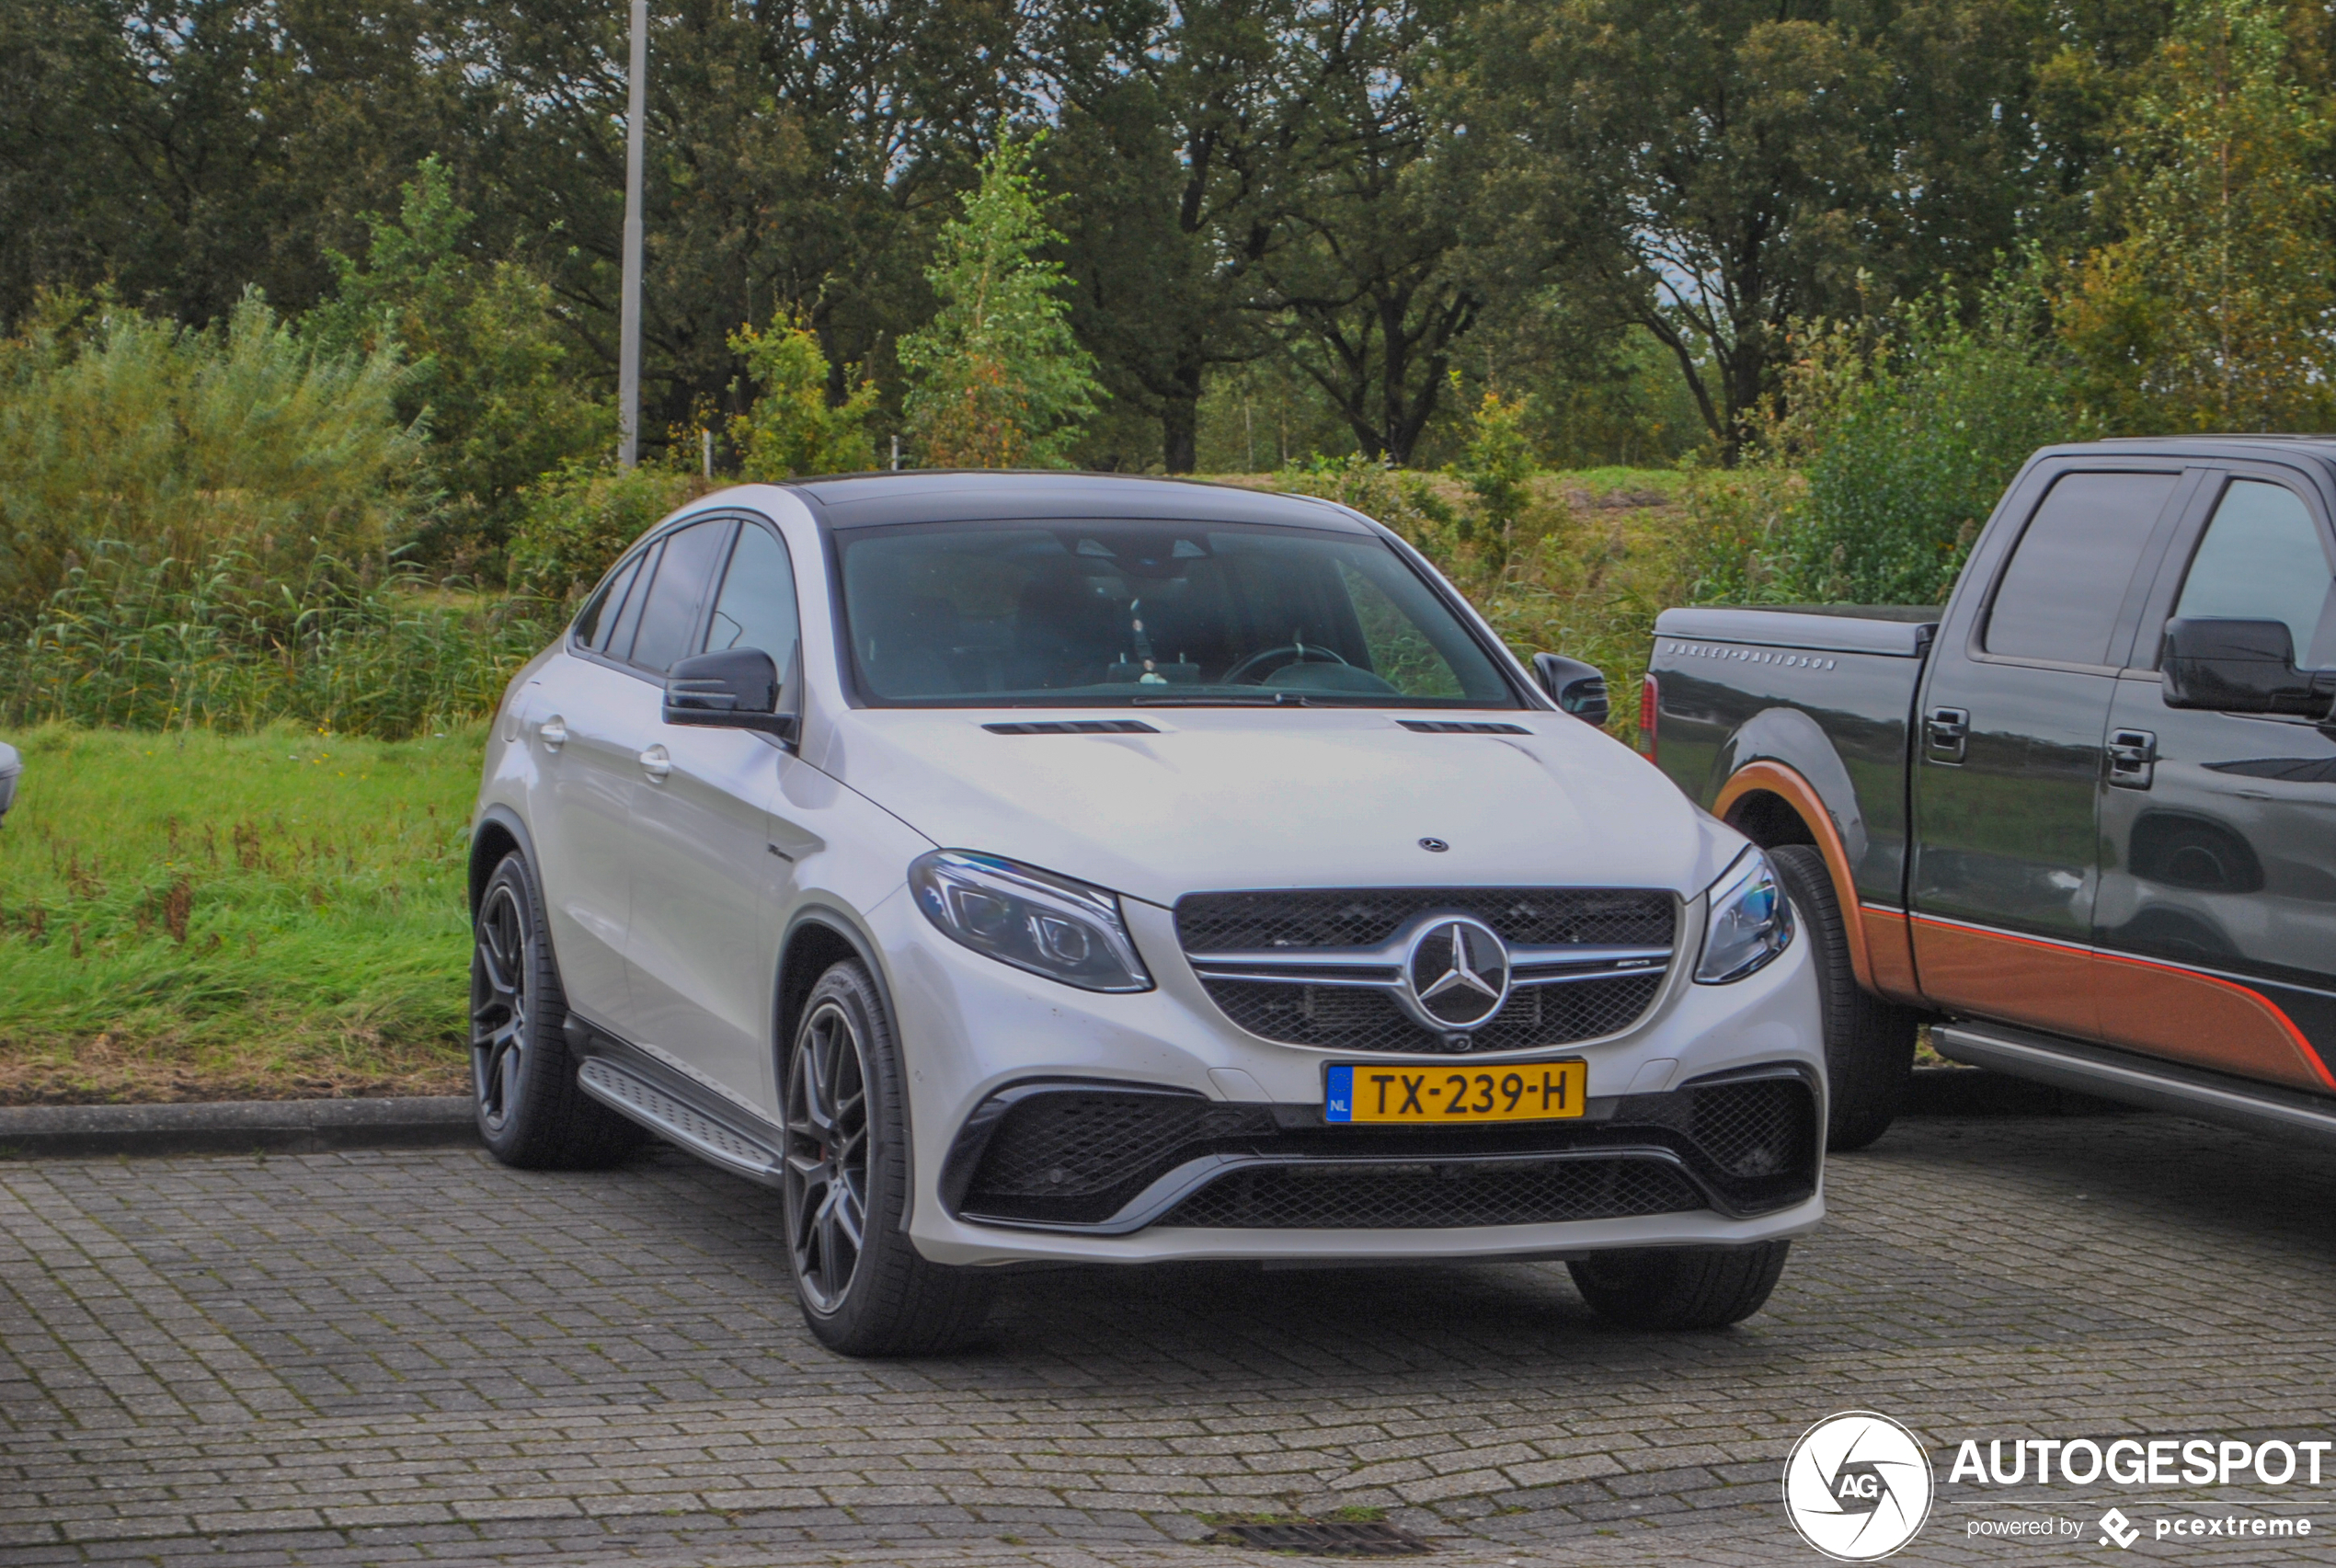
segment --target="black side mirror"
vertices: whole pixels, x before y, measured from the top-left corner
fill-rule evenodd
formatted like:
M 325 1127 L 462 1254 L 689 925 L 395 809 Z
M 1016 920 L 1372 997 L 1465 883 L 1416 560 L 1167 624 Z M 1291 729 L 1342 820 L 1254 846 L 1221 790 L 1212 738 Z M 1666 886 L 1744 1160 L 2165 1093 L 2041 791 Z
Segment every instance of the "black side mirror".
M 734 648 L 684 658 L 672 666 L 665 684 L 662 716 L 666 724 L 744 728 L 768 733 L 790 743 L 797 737 L 798 709 L 771 655 L 758 648 Z
M 2292 635 L 2284 622 L 2228 619 L 2177 618 L 2167 622 L 2161 663 L 2164 702 L 2171 707 L 2324 718 L 2336 700 L 2336 671 L 2307 671 L 2295 669 Z
M 1546 652 L 1535 655 L 1531 664 L 1536 680 L 1563 710 L 1595 727 L 1604 727 L 1610 713 L 1606 680 L 1597 669 L 1582 661 Z

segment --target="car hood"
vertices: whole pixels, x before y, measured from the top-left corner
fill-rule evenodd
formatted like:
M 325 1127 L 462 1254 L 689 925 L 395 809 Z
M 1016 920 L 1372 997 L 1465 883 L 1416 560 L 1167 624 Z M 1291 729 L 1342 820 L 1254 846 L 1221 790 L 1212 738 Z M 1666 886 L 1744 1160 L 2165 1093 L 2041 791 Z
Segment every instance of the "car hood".
M 1164 906 L 1190 891 L 1296 887 L 1556 885 L 1664 887 L 1691 898 L 1722 871 L 1742 842 L 1691 805 L 1662 773 L 1619 742 L 1563 714 L 1529 712 L 1495 715 L 1527 734 L 1417 733 L 1397 721 L 1496 716 L 1327 710 L 1173 709 L 1140 713 L 1157 734 L 999 733 L 984 727 L 1137 716 L 1088 712 L 855 709 L 840 716 L 818 759 L 826 770 L 942 846 L 995 853 Z

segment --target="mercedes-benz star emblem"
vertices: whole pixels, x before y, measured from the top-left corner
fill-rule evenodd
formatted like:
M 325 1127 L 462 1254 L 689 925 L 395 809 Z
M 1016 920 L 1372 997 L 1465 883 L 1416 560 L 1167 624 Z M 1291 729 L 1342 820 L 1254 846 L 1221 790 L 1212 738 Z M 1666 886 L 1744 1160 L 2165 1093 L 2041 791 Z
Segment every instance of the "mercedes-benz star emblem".
M 1423 926 L 1412 939 L 1405 959 L 1401 1000 L 1419 1023 L 1439 1033 L 1472 1030 L 1490 1021 L 1505 1003 L 1510 988 L 1509 954 L 1500 936 L 1478 920 L 1461 916 L 1438 918 Z

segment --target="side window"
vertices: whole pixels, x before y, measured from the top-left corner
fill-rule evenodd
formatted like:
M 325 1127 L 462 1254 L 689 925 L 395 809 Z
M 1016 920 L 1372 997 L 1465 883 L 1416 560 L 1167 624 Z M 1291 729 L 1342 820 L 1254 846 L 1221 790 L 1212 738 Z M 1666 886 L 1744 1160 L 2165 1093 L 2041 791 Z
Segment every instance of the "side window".
M 747 521 L 742 526 L 709 623 L 705 649 L 758 648 L 770 654 L 784 676 L 798 631 L 797 608 L 789 556 L 783 543 L 761 526 Z
M 647 595 L 647 587 L 656 570 L 658 560 L 664 548 L 664 541 L 658 541 L 641 552 L 639 567 L 630 579 L 621 603 L 613 613 L 606 636 L 593 646 L 598 650 L 620 660 L 629 657 Z
M 2316 524 L 2301 498 L 2282 485 L 2241 479 L 2234 481 L 2225 492 L 2191 563 L 2175 612 L 2176 616 L 2282 621 L 2289 626 L 2298 668 L 2321 669 L 2336 663 L 2335 618 L 2330 612 L 2336 588 Z
M 578 646 L 600 649 L 605 646 L 604 633 L 613 626 L 624 605 L 627 591 L 636 578 L 642 557 L 637 555 L 625 561 L 595 593 L 577 620 L 573 635 Z
M 1997 589 L 1984 642 L 1987 652 L 2007 657 L 2089 665 L 2105 664 L 2127 589 L 2151 531 L 2177 482 L 2177 475 L 2080 473 L 2065 475 L 2055 483 L 2023 532 Z
M 631 647 L 630 661 L 647 672 L 660 676 L 687 653 L 696 620 L 719 555 L 734 524 L 726 518 L 688 525 L 669 535 L 644 601 L 637 634 Z

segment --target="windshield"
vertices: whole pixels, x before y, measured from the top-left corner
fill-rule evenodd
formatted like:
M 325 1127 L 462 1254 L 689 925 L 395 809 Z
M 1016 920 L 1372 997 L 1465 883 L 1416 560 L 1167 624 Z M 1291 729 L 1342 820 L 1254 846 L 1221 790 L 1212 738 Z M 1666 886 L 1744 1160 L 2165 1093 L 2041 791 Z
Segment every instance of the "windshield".
M 1492 659 L 1426 584 L 1378 538 L 1277 527 L 1116 521 L 927 524 L 852 531 L 837 535 L 850 653 L 862 695 L 879 705 L 949 705 L 1310 703 L 1394 706 L 1517 707 L 1517 699 Z

